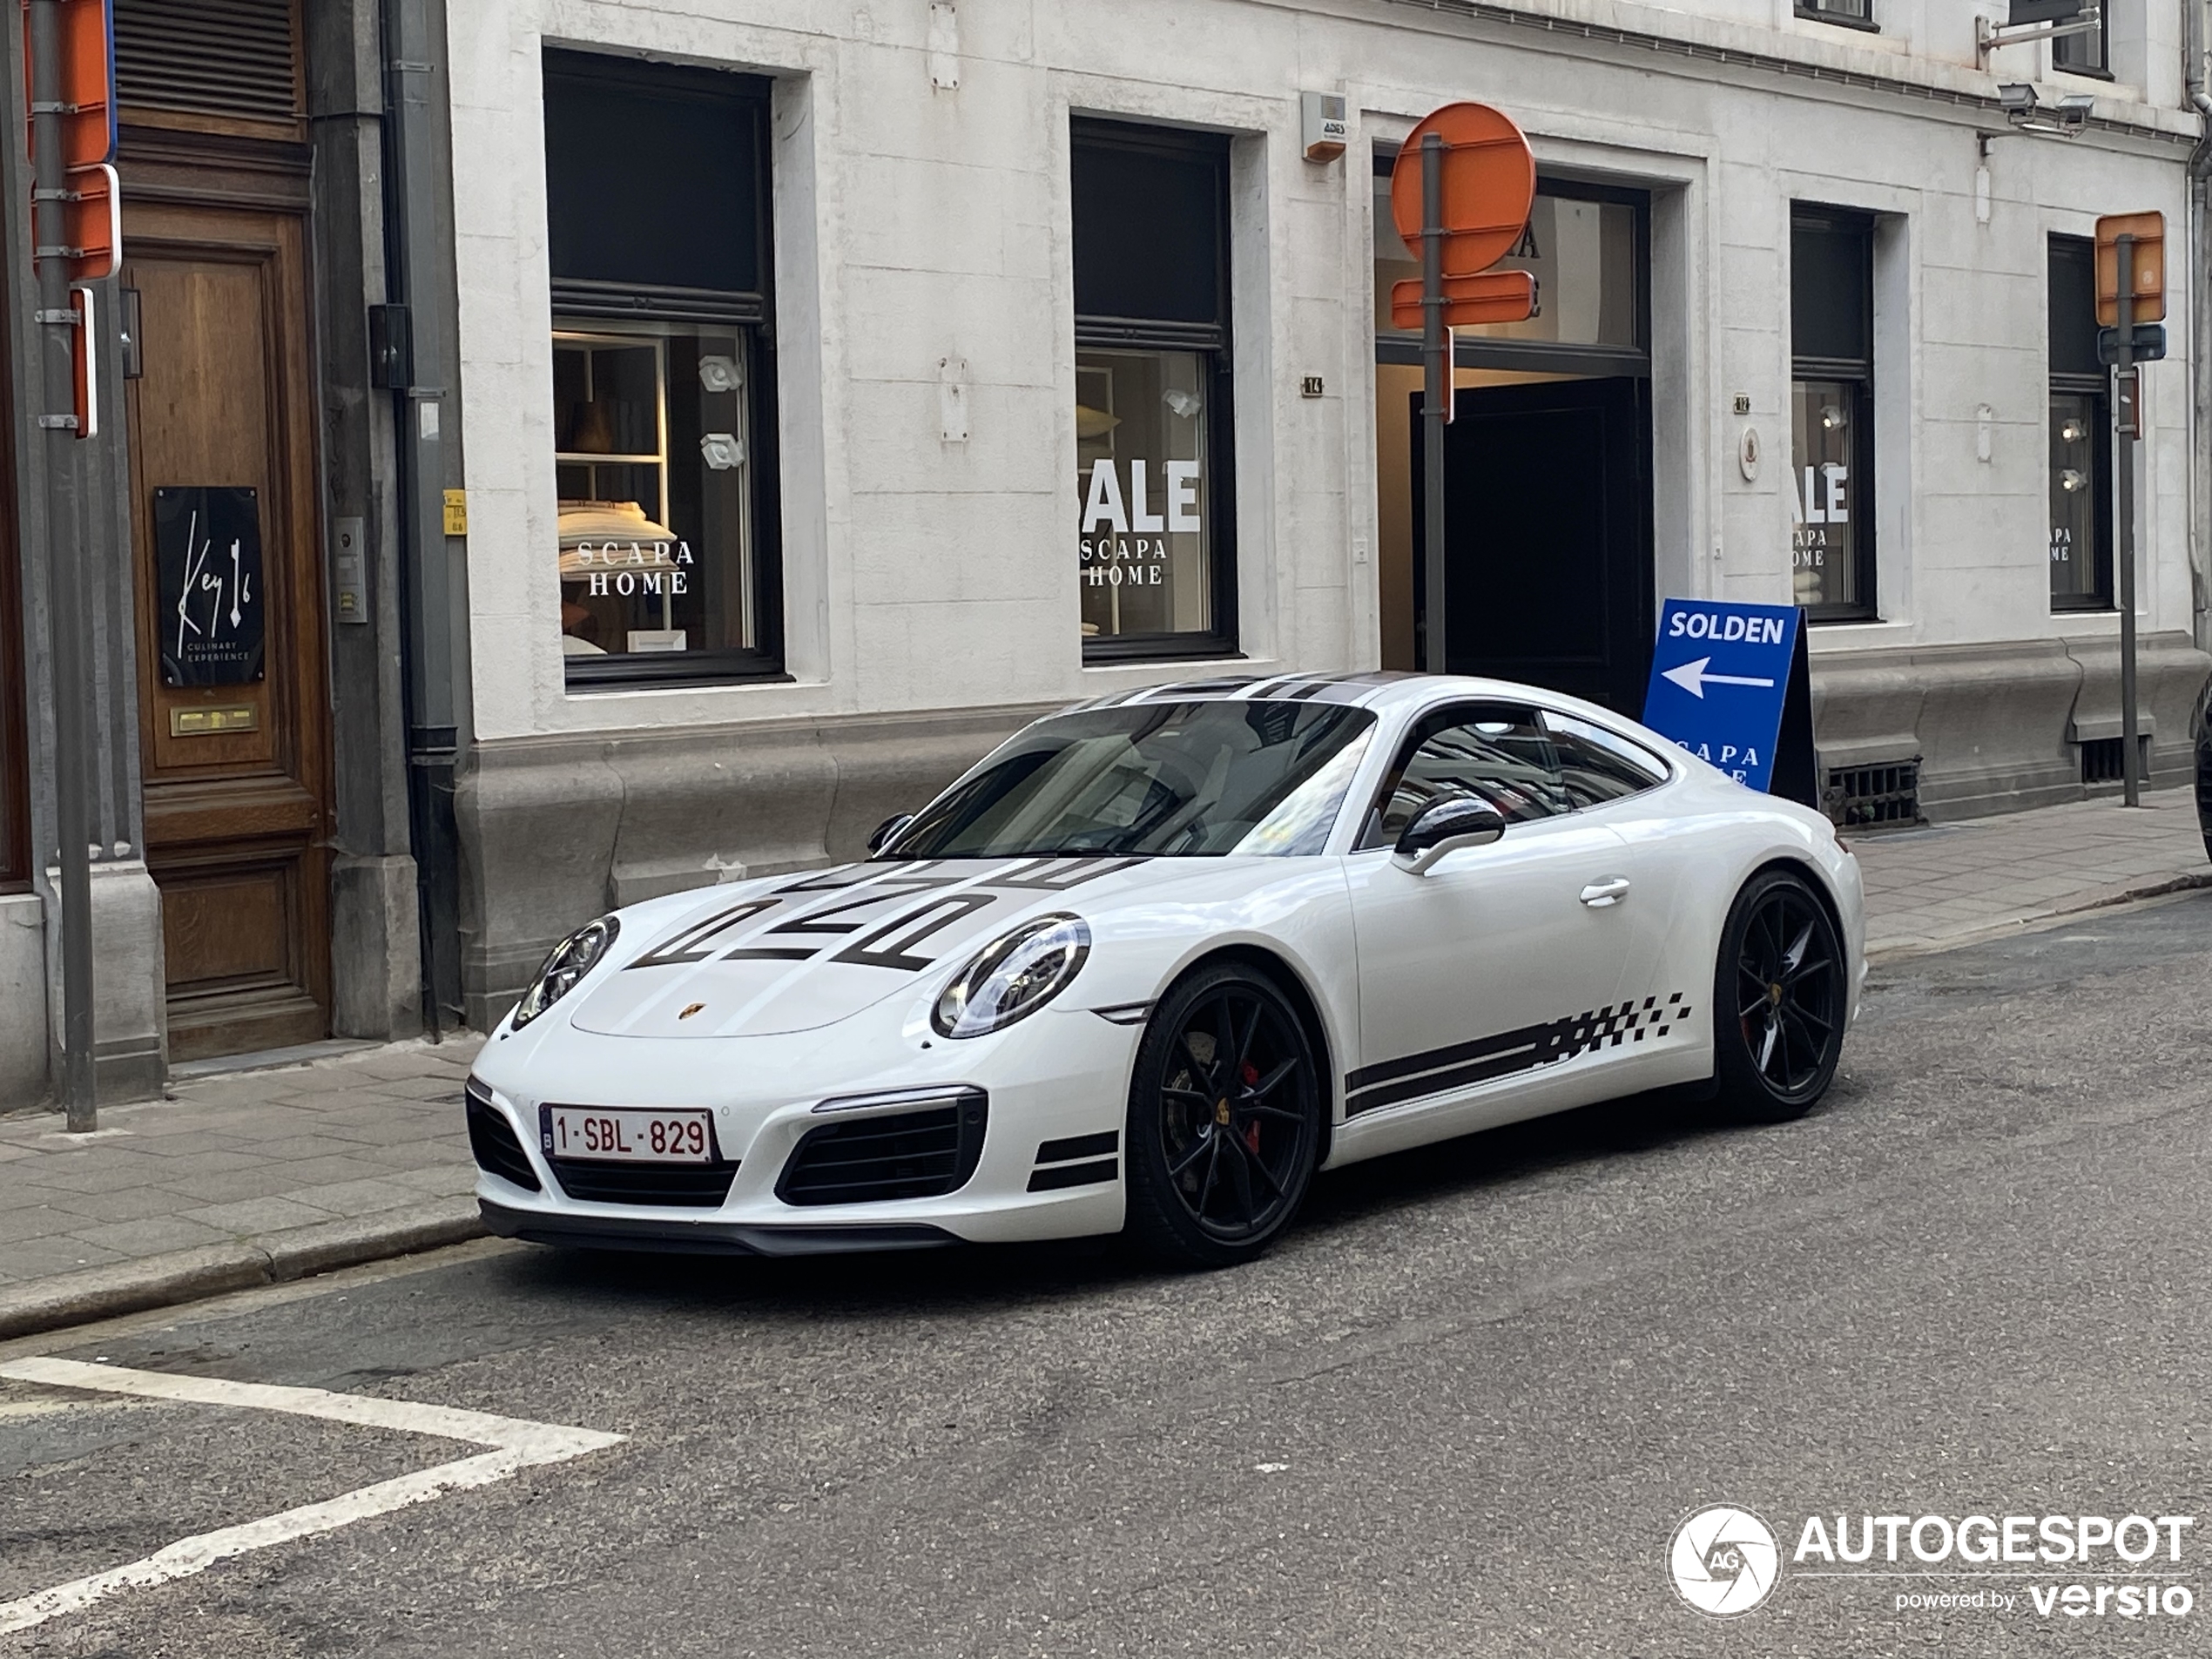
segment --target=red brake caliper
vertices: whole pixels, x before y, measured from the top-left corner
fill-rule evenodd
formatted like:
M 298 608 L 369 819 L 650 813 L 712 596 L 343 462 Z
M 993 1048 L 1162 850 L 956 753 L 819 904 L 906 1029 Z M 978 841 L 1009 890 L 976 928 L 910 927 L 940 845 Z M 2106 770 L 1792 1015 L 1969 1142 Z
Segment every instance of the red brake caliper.
M 1247 1146 L 1256 1156 L 1258 1152 L 1259 1124 L 1256 1119 L 1247 1123 L 1244 1137 Z M 1257 1084 L 1259 1076 L 1256 1067 L 1248 1061 L 1242 1068 L 1242 1080 L 1248 1089 Z

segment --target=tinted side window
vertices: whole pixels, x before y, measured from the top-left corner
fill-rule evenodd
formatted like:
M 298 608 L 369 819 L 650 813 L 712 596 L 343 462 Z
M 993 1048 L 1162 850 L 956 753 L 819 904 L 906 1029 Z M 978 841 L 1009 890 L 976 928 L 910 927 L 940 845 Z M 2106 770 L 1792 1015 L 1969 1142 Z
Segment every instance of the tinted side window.
M 1661 762 L 1625 739 L 1594 724 L 1548 711 L 1541 718 L 1556 754 L 1565 793 L 1572 810 L 1634 794 L 1664 781 L 1669 774 Z
M 1512 824 L 1559 814 L 1570 810 L 1555 745 L 1534 711 L 1524 706 L 1463 705 L 1429 716 L 1414 730 L 1380 788 L 1359 843 L 1361 848 L 1393 846 L 1407 823 L 1433 801 L 1462 796 L 1481 800 Z

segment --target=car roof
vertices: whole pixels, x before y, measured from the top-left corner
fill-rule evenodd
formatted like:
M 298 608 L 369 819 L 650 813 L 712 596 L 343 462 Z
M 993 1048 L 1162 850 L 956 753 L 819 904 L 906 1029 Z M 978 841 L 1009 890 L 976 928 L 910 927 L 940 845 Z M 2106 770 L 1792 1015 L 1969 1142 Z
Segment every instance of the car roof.
M 1621 716 L 1564 694 L 1514 682 L 1476 677 L 1377 670 L 1339 673 L 1292 673 L 1265 677 L 1224 677 L 1170 683 L 1112 693 L 1076 705 L 1069 712 L 1134 705 L 1196 701 L 1308 701 L 1365 707 L 1381 712 L 1428 705 L 1460 698 L 1489 698 L 1535 702 L 1557 709 L 1584 713 L 1604 721 L 1618 721 Z

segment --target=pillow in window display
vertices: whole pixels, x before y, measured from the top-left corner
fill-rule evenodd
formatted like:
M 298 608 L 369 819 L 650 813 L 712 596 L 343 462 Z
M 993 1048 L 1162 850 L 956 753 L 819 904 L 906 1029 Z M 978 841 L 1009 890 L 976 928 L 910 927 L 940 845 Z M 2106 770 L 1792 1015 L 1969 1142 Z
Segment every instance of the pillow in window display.
M 617 569 L 643 572 L 675 570 L 683 567 L 673 553 L 678 539 L 671 529 L 647 518 L 642 507 L 634 502 L 563 501 L 559 516 L 559 570 L 563 579 L 582 579 L 596 570 Z M 607 543 L 617 544 L 612 555 L 602 550 Z
M 559 503 L 559 536 L 564 549 L 580 542 L 608 540 L 675 541 L 674 532 L 648 518 L 642 506 L 633 502 L 563 499 Z

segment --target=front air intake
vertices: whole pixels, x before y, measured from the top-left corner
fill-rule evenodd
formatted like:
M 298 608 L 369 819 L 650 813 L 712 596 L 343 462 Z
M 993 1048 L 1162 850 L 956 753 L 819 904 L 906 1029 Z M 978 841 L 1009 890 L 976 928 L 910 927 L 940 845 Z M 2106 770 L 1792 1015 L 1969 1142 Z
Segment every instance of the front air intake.
M 805 1206 L 844 1204 L 939 1197 L 958 1190 L 973 1175 L 981 1155 L 987 1120 L 987 1099 L 981 1090 L 965 1090 L 940 1106 L 828 1123 L 806 1132 L 792 1152 L 777 1186 L 777 1195 L 785 1204 Z
M 677 1207 L 719 1208 L 726 1199 L 738 1167 L 736 1163 L 691 1165 L 597 1162 L 550 1158 L 557 1184 L 569 1197 L 583 1202 Z

